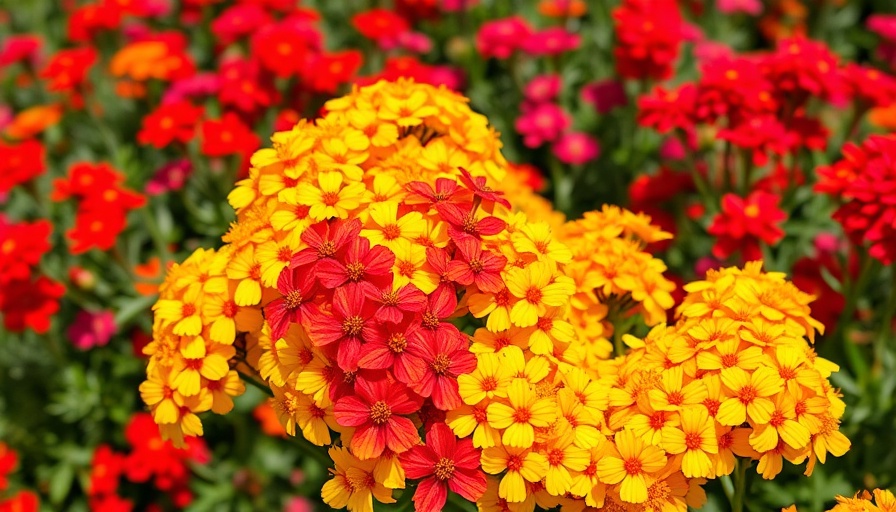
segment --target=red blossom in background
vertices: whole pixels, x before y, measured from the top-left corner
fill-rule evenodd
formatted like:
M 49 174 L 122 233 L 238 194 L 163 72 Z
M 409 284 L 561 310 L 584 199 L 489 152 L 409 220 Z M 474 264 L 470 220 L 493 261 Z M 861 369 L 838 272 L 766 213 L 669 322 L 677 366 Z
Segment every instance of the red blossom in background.
M 48 238 L 52 229 L 50 222 L 46 220 L 42 220 L 32 223 L 9 223 L 4 216 L 0 215 L 0 285 L 11 281 L 27 279 L 42 258 L 51 248 Z
M 613 13 L 615 24 L 617 44 L 614 50 L 617 72 L 621 77 L 633 79 L 665 79 L 671 75 L 683 40 L 684 25 L 676 0 L 625 0 Z
M 516 51 L 521 49 L 533 31 L 524 18 L 517 16 L 508 18 L 495 20 L 485 22 L 479 29 L 476 36 L 476 49 L 483 58 L 508 59 Z
M 8 330 L 14 332 L 21 332 L 28 328 L 39 334 L 44 334 L 49 330 L 51 321 L 53 317 L 59 309 L 59 300 L 64 294 L 65 290 L 64 286 L 44 276 L 40 276 L 35 280 L 28 279 L 12 281 L 5 283 L 0 294 L 0 311 L 3 315 L 4 326 Z
M 17 186 L 28 182 L 41 175 L 45 172 L 45 149 L 42 143 L 36 140 L 28 140 L 15 144 L 6 144 L 0 141 L 0 194 L 7 193 Z
M 745 199 L 733 194 L 725 194 L 722 199 L 722 211 L 715 216 L 707 232 L 717 238 L 712 250 L 714 256 L 721 259 L 727 258 L 740 250 L 742 260 L 748 261 L 762 259 L 759 241 L 773 246 L 785 236 L 778 224 L 788 217 L 778 206 L 780 199 L 777 195 L 760 190 L 753 192 Z
M 138 142 L 160 148 L 165 147 L 175 141 L 187 144 L 195 135 L 197 123 L 204 113 L 204 108 L 195 106 L 187 101 L 179 101 L 160 106 L 143 119 L 142 128 L 137 137 Z

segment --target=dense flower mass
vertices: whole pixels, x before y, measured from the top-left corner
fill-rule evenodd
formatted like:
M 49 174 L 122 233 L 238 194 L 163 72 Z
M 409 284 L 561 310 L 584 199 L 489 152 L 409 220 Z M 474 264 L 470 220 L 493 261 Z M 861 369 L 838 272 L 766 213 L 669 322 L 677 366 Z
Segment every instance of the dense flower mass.
M 703 503 L 702 482 L 733 472 L 736 457 L 759 460 L 758 472 L 768 479 L 779 473 L 784 459 L 809 466 L 846 451 L 850 444 L 836 428 L 844 406 L 826 378 L 837 368 L 814 354 L 806 342 L 821 325 L 807 314 L 810 299 L 777 274 L 763 274 L 758 265 L 720 271 L 690 285 L 676 324 L 665 325 L 675 285 L 663 276 L 665 265 L 645 251 L 645 246 L 671 237 L 644 217 L 612 206 L 569 223 L 536 221 L 514 207 L 514 200 L 532 195 L 498 151 L 497 137 L 457 94 L 430 86 L 403 81 L 377 83 L 325 104 L 326 115 L 272 136 L 274 147 L 254 153 L 249 174 L 229 195 L 238 217 L 218 250 L 201 249 L 169 271 L 155 307 L 154 340 L 144 349 L 150 360 L 141 393 L 165 436 L 178 443 L 203 431 L 198 412 L 227 413 L 243 388 L 236 369 L 264 381 L 285 432 L 329 449 L 336 466 L 323 490 L 323 501 L 337 508 L 372 510 L 372 502 L 393 503 L 391 489 L 406 489 L 406 479 L 420 481 L 412 498 L 418 510 L 441 509 L 449 490 L 487 510 L 542 502 L 595 507 L 616 505 L 651 511 L 664 502 L 677 511 Z M 636 314 L 655 329 L 642 341 L 613 331 Z M 506 197 L 497 184 L 517 187 Z M 610 360 L 613 337 L 619 358 Z

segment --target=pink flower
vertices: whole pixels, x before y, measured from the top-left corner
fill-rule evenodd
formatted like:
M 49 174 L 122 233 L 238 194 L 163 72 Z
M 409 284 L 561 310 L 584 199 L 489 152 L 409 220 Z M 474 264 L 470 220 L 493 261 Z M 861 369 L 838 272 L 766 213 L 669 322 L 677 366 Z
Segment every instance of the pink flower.
M 567 164 L 580 165 L 588 162 L 597 158 L 599 154 L 600 149 L 598 141 L 584 133 L 578 132 L 568 132 L 558 139 L 553 145 L 553 151 L 559 160 Z
M 660 155 L 662 159 L 676 161 L 683 159 L 686 155 L 686 151 L 685 147 L 679 138 L 675 137 L 667 137 L 663 142 L 660 148 Z
M 439 3 L 442 10 L 446 12 L 456 12 L 468 10 L 478 4 L 478 0 L 440 0 Z
M 68 336 L 73 345 L 82 350 L 87 350 L 96 346 L 105 346 L 116 332 L 114 314 L 110 311 L 105 311 L 93 312 L 86 310 L 82 310 L 77 313 L 74 323 L 68 328 Z
M 603 81 L 595 82 L 585 85 L 581 92 L 583 100 L 593 105 L 599 113 L 605 114 L 620 106 L 624 106 L 629 103 L 622 83 L 613 79 L 609 79 Z
M 553 56 L 577 49 L 582 39 L 576 34 L 571 33 L 560 27 L 552 27 L 547 29 L 533 33 L 524 41 L 523 46 L 524 51 L 531 55 L 538 56 L 549 55 Z
M 556 98 L 562 87 L 561 77 L 556 74 L 547 74 L 545 75 L 539 75 L 533 78 L 524 88 L 524 96 L 526 100 L 532 103 L 544 103 L 552 101 Z
M 184 185 L 187 178 L 191 175 L 193 168 L 191 162 L 187 159 L 180 159 L 166 164 L 157 170 L 151 180 L 147 183 L 145 191 L 149 195 L 159 195 L 167 192 L 180 190 Z
M 730 60 L 735 58 L 732 48 L 722 43 L 709 40 L 705 40 L 695 43 L 693 51 L 696 59 L 702 63 L 710 62 L 716 60 Z
M 507 59 L 517 50 L 521 49 L 524 43 L 529 37 L 532 31 L 525 19 L 519 16 L 514 16 L 509 18 L 495 20 L 484 23 L 480 28 L 476 36 L 476 47 L 483 58 L 494 57 L 500 59 Z
M 742 13 L 757 16 L 762 12 L 763 6 L 761 0 L 716 0 L 716 8 L 722 13 L 727 14 L 731 14 Z
M 432 41 L 428 36 L 419 32 L 405 31 L 394 35 L 380 39 L 378 43 L 383 50 L 393 50 L 399 48 L 412 53 L 423 54 L 429 53 L 432 48 Z
M 313 512 L 314 507 L 310 501 L 306 498 L 299 496 L 289 498 L 284 509 L 284 512 Z
M 533 105 L 523 104 L 522 115 L 516 120 L 515 128 L 523 137 L 523 142 L 527 147 L 534 148 L 557 139 L 563 131 L 569 127 L 571 121 L 569 115 L 558 105 L 551 103 L 542 103 Z
M 36 35 L 28 34 L 12 35 L 7 37 L 0 51 L 0 68 L 10 65 L 16 62 L 22 62 L 32 66 L 36 66 L 39 52 L 43 43 L 42 39 Z
M 199 73 L 190 77 L 173 82 L 166 90 L 162 99 L 163 104 L 175 103 L 193 98 L 200 98 L 216 95 L 221 86 L 221 79 L 215 73 Z
M 867 28 L 881 37 L 891 42 L 896 42 L 896 15 L 873 14 L 869 17 L 866 23 Z

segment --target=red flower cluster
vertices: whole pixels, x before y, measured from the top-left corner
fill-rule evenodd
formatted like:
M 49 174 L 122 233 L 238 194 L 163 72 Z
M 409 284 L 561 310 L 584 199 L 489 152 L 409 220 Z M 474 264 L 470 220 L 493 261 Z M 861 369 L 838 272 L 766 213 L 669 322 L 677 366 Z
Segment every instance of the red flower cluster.
M 818 171 L 819 181 L 815 187 L 816 191 L 829 194 L 840 200 L 841 204 L 834 216 L 854 244 L 867 246 L 870 255 L 888 266 L 896 259 L 896 135 L 879 136 L 875 135 L 866 140 L 861 146 L 849 142 L 843 149 L 843 159 L 830 166 L 819 167 Z
M 44 173 L 45 169 L 45 152 L 43 144 L 36 140 L 28 140 L 15 144 L 6 144 L 0 140 L 0 194 L 6 194 L 15 187 L 28 182 Z
M 75 222 L 75 226 L 65 234 L 73 242 L 70 248 L 71 254 L 81 254 L 93 248 L 108 250 L 114 245 L 118 235 L 125 229 L 127 212 L 143 206 L 145 198 L 140 194 L 120 185 L 126 177 L 107 163 L 94 164 L 84 162 L 74 164 L 69 171 L 69 177 L 54 180 L 54 190 L 50 198 L 55 201 L 63 201 L 73 198 L 79 202 Z
M 130 446 L 126 453 L 117 452 L 107 445 L 99 445 L 93 455 L 88 493 L 91 509 L 95 512 L 129 512 L 139 505 L 132 500 L 124 498 L 117 493 L 122 479 L 132 484 L 151 486 L 153 494 L 164 493 L 177 508 L 184 508 L 192 502 L 193 496 L 188 487 L 190 478 L 189 463 L 203 464 L 208 462 L 208 452 L 203 439 L 186 437 L 187 448 L 182 449 L 174 448 L 171 442 L 162 439 L 157 426 L 148 413 L 136 413 L 131 419 L 125 430 L 125 436 Z
M 39 508 L 39 500 L 36 494 L 29 491 L 21 490 L 7 498 L 0 498 L 0 512 L 38 512 Z M 18 463 L 18 457 L 17 453 L 4 443 L 0 441 L 0 491 L 4 491 L 9 487 L 8 476 L 15 471 Z
M 44 333 L 49 329 L 51 317 L 59 310 L 58 300 L 64 293 L 64 286 L 42 275 L 36 274 L 35 270 L 43 255 L 51 249 L 48 240 L 51 229 L 50 223 L 44 219 L 33 223 L 10 223 L 4 216 L 0 215 L 0 311 L 3 315 L 5 329 L 18 333 L 29 327 L 37 333 Z
M 614 51 L 617 72 L 621 77 L 635 79 L 664 79 L 671 76 L 684 36 L 684 24 L 676 0 L 626 0 L 613 11 L 617 41 Z

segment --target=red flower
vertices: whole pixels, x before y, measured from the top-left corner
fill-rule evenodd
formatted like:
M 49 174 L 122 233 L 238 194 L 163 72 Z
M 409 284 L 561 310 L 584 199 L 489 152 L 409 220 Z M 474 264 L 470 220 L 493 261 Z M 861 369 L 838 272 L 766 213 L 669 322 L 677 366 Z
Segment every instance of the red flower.
M 236 154 L 244 154 L 252 152 L 260 146 L 260 138 L 233 113 L 227 113 L 219 120 L 207 120 L 202 123 L 202 139 L 201 150 L 204 155 L 214 157 L 221 157 Z
M 169 441 L 164 440 L 159 433 L 159 429 L 149 413 L 138 413 L 133 415 L 125 431 L 125 436 L 132 448 L 125 463 L 124 468 L 127 479 L 132 482 L 146 482 L 153 478 L 155 486 L 161 491 L 177 491 L 189 481 L 190 470 L 186 463 L 190 461 L 204 464 L 208 459 L 208 452 L 204 442 L 200 439 L 189 437 L 185 438 L 187 443 L 185 448 L 177 448 Z
M 395 453 L 402 453 L 418 443 L 420 439 L 416 428 L 411 420 L 403 416 L 417 411 L 422 403 L 422 399 L 410 392 L 405 385 L 395 382 L 390 382 L 385 379 L 371 380 L 364 378 L 358 378 L 355 383 L 356 395 L 343 397 L 337 401 L 334 407 L 334 417 L 341 426 L 357 428 L 349 441 L 352 452 L 361 459 L 368 459 L 380 456 L 387 447 Z
M 455 241 L 458 249 L 455 259 L 449 263 L 447 278 L 465 286 L 475 284 L 482 292 L 496 292 L 504 287 L 501 272 L 505 267 L 507 263 L 506 257 L 482 250 L 481 243 L 477 240 L 469 237 Z
M 848 63 L 845 68 L 841 70 L 841 74 L 850 90 L 850 95 L 859 103 L 860 108 L 881 107 L 887 107 L 896 103 L 896 78 L 877 69 L 853 63 Z
M 352 25 L 365 37 L 377 41 L 387 38 L 391 38 L 401 33 L 408 31 L 410 28 L 406 20 L 397 14 L 389 10 L 378 8 L 374 8 L 354 15 L 351 20 Z
M 237 58 L 222 63 L 219 69 L 220 87 L 217 96 L 222 105 L 232 107 L 248 114 L 265 109 L 280 100 L 280 95 L 274 87 L 273 80 L 268 76 L 263 76 L 258 60 L 252 60 Z
M 68 178 L 57 179 L 53 180 L 53 191 L 49 197 L 54 201 L 63 201 L 73 197 L 81 199 L 94 195 L 107 187 L 113 186 L 123 181 L 124 176 L 119 173 L 110 165 L 106 163 L 95 164 L 87 162 L 77 162 L 70 167 Z
M 525 40 L 523 44 L 524 51 L 528 54 L 536 56 L 542 56 L 546 55 L 555 56 L 577 49 L 580 45 L 581 39 L 579 35 L 572 33 L 561 27 L 552 27 L 531 34 Z
M 421 197 L 427 200 L 432 205 L 450 200 L 459 189 L 457 182 L 455 180 L 447 178 L 437 178 L 435 190 L 429 183 L 417 181 L 411 182 L 406 185 L 406 189 L 411 193 Z
M 362 340 L 372 340 L 374 323 L 373 317 L 377 309 L 376 305 L 366 300 L 363 291 L 357 287 L 344 287 L 337 289 L 333 294 L 332 305 L 332 315 L 316 315 L 309 327 L 311 339 L 316 346 L 324 346 L 337 343 L 337 364 L 343 371 L 354 371 L 358 366 L 358 362 L 361 356 L 361 348 Z
M 672 75 L 674 62 L 677 58 L 683 37 L 684 24 L 677 3 L 673 0 L 626 0 L 612 12 L 615 24 L 617 44 L 614 50 L 617 71 L 623 78 L 642 79 L 665 79 Z
M 362 64 L 363 58 L 361 53 L 357 50 L 347 50 L 328 54 L 321 54 L 313 59 L 308 75 L 311 89 L 315 91 L 334 95 L 339 85 L 350 82 Z
M 379 305 L 379 309 L 375 312 L 375 317 L 382 322 L 388 322 L 399 323 L 404 319 L 406 314 L 422 313 L 427 303 L 426 295 L 413 284 L 407 284 L 394 291 L 391 286 L 381 290 L 370 290 L 366 298 L 373 303 Z
M 304 74 L 308 69 L 312 56 L 318 52 L 321 45 L 320 34 L 310 23 L 300 22 L 292 22 L 287 20 L 274 25 L 269 25 L 256 33 L 252 40 L 253 55 L 257 56 L 263 67 L 282 78 Z
M 80 88 L 85 81 L 89 68 L 97 61 L 97 51 L 91 47 L 61 50 L 54 54 L 39 75 L 50 81 L 48 89 L 52 91 L 74 91 Z
M 411 353 L 416 342 L 420 326 L 419 321 L 405 321 L 400 323 L 386 322 L 379 322 L 368 334 L 367 342 L 363 348 L 363 353 L 358 362 L 359 367 L 367 369 L 391 370 L 398 381 L 409 385 L 421 378 L 425 369 L 423 361 L 417 356 Z
M 94 248 L 104 251 L 112 248 L 115 244 L 118 235 L 124 230 L 126 222 L 125 216 L 126 212 L 119 210 L 104 211 L 100 209 L 95 209 L 91 211 L 81 211 L 76 215 L 75 226 L 65 234 L 73 243 L 70 247 L 70 252 L 75 255 L 84 253 Z
M 677 89 L 668 90 L 661 86 L 656 86 L 649 94 L 642 96 L 638 99 L 638 111 L 637 120 L 640 125 L 652 128 L 662 134 L 677 129 L 689 134 L 695 127 L 694 115 L 696 103 L 697 89 L 693 84 L 685 84 Z
M 133 508 L 133 503 L 129 500 L 116 495 L 103 495 L 105 496 L 92 497 L 89 501 L 90 510 L 93 512 L 132 512 Z M 148 508 L 145 510 L 149 511 L 153 509 Z
M 347 284 L 354 285 L 362 285 L 363 290 L 371 286 L 375 287 L 372 295 L 376 295 L 378 290 L 391 285 L 392 279 L 392 267 L 395 261 L 395 254 L 384 246 L 375 246 L 371 248 L 369 240 L 363 237 L 359 237 L 350 243 L 343 257 L 338 260 L 333 258 L 324 259 L 316 266 L 315 273 L 319 281 L 324 287 L 333 289 Z
M 460 178 L 462 184 L 468 189 L 473 192 L 474 196 L 490 203 L 497 203 L 508 208 L 512 207 L 506 198 L 502 197 L 504 193 L 500 191 L 493 190 L 487 185 L 486 178 L 480 176 L 474 177 L 465 169 L 461 167 L 459 170 L 461 175 Z
M 39 334 L 44 334 L 49 330 L 51 318 L 59 309 L 59 300 L 64 294 L 65 290 L 64 286 L 44 276 L 40 276 L 34 282 L 29 279 L 13 281 L 5 284 L 0 292 L 0 310 L 3 314 L 4 325 L 7 330 L 14 332 L 23 332 L 27 326 Z
M 413 390 L 423 397 L 431 397 L 434 405 L 439 409 L 448 411 L 459 407 L 462 403 L 458 390 L 457 375 L 474 371 L 477 364 L 476 356 L 469 351 L 469 343 L 464 335 L 451 324 L 445 324 L 437 331 L 421 331 L 419 336 L 421 343 L 415 344 L 413 352 L 423 360 L 425 369 L 422 377 L 411 384 Z
M 280 273 L 277 283 L 277 289 L 283 295 L 264 307 L 264 313 L 271 327 L 271 339 L 276 340 L 282 337 L 288 329 L 290 323 L 299 323 L 307 326 L 311 317 L 317 313 L 317 307 L 313 302 L 315 294 L 316 283 L 312 274 L 298 270 L 286 268 Z
M 110 446 L 104 444 L 97 447 L 94 453 L 91 463 L 90 483 L 87 492 L 88 496 L 95 496 L 115 493 L 118 488 L 119 483 L 119 479 L 123 472 L 125 467 L 125 457 L 121 454 L 114 452 Z
M 38 512 L 40 506 L 38 496 L 30 491 L 18 491 L 16 494 L 0 503 L 0 512 Z
M 301 240 L 309 246 L 292 257 L 289 267 L 293 269 L 313 265 L 315 266 L 304 270 L 315 275 L 318 262 L 330 258 L 341 258 L 349 243 L 359 237 L 362 225 L 358 218 L 345 221 L 337 221 L 332 224 L 326 221 L 319 222 L 311 226 L 301 234 Z
M 746 119 L 730 128 L 720 129 L 717 136 L 721 139 L 728 141 L 738 147 L 752 151 L 752 163 L 757 166 L 763 166 L 767 163 L 770 154 L 783 155 L 796 146 L 797 140 L 788 132 L 786 128 L 774 115 L 761 115 Z
M 823 42 L 810 40 L 803 37 L 780 40 L 775 52 L 763 59 L 761 63 L 766 78 L 773 83 L 778 94 L 780 103 L 788 103 L 792 109 L 800 106 L 812 96 L 827 100 L 838 100 L 846 98 L 848 90 L 840 72 L 838 58 Z
M 70 41 L 77 42 L 90 43 L 101 31 L 112 31 L 117 29 L 121 23 L 122 11 L 115 2 L 101 0 L 96 3 L 80 6 L 69 15 L 68 22 L 68 37 Z
M 0 68 L 8 66 L 17 62 L 22 62 L 28 64 L 33 63 L 40 49 L 43 45 L 43 41 L 39 36 L 31 34 L 15 34 L 6 37 L 0 53 Z
M 6 144 L 0 141 L 0 194 L 6 194 L 15 187 L 43 174 L 45 170 L 45 153 L 43 144 L 36 140 L 27 140 L 17 144 Z
M 11 449 L 4 443 L 0 441 L 0 491 L 5 490 L 8 486 L 7 476 L 16 468 L 18 461 L 17 453 Z
M 458 440 L 450 428 L 444 423 L 434 423 L 426 435 L 426 444 L 414 447 L 398 456 L 408 479 L 420 480 L 413 499 L 417 510 L 429 511 L 441 510 L 446 503 L 448 489 L 475 503 L 486 491 L 486 478 L 480 467 L 480 450 L 474 448 L 471 438 Z
M 223 46 L 227 46 L 241 39 L 249 36 L 261 28 L 268 25 L 271 21 L 271 17 L 265 9 L 259 5 L 248 3 L 243 3 L 226 8 L 211 24 L 212 33 L 216 36 L 216 42 Z
M 869 254 L 887 266 L 896 260 L 896 164 L 896 136 L 891 135 L 883 136 L 873 135 L 860 146 L 850 143 L 846 144 L 843 149 L 844 158 L 830 166 L 823 166 L 818 169 L 819 180 L 815 188 L 816 191 L 833 195 L 842 202 L 833 217 L 842 225 L 845 232 L 855 245 L 869 245 Z
M 424 328 L 434 332 L 447 329 L 457 329 L 452 324 L 442 321 L 453 315 L 457 307 L 457 298 L 453 285 L 444 285 L 436 288 L 437 289 L 427 296 L 427 304 L 421 316 L 421 321 Z
M 32 223 L 20 223 L 16 224 L 8 223 L 3 216 L 0 216 L 0 285 L 15 280 L 25 280 L 29 278 L 32 268 L 36 266 L 44 254 L 49 251 L 51 247 L 48 238 L 52 228 L 48 220 L 42 220 Z
M 157 148 L 161 149 L 176 141 L 187 143 L 192 140 L 195 134 L 196 123 L 203 114 L 204 109 L 193 105 L 188 101 L 178 101 L 178 102 L 162 105 L 142 119 L 142 128 L 138 135 L 138 143 L 146 145 L 152 145 Z
M 762 259 L 759 241 L 772 246 L 785 236 L 778 223 L 786 219 L 788 215 L 777 207 L 780 199 L 777 195 L 764 191 L 758 190 L 753 192 L 745 199 L 730 193 L 722 197 L 722 212 L 716 215 L 708 229 L 708 233 L 718 238 L 712 249 L 713 255 L 721 259 L 727 258 L 739 250 L 745 260 Z
M 476 35 L 476 47 L 481 56 L 486 59 L 493 57 L 500 59 L 509 59 L 513 53 L 521 48 L 531 34 L 532 30 L 526 20 L 518 15 L 507 18 L 494 20 L 485 22 L 480 28 Z
M 438 212 L 449 225 L 448 233 L 452 240 L 456 241 L 466 237 L 472 237 L 478 239 L 482 236 L 486 236 L 498 234 L 506 228 L 506 222 L 494 216 L 487 216 L 480 219 L 476 219 L 472 204 L 466 204 L 462 207 L 453 203 L 440 203 L 435 205 Z
M 699 121 L 714 122 L 720 118 L 728 117 L 729 124 L 741 123 L 743 119 L 760 114 L 768 114 L 776 112 L 778 105 L 774 98 L 774 88 L 771 82 L 764 77 L 756 60 L 742 57 L 734 58 L 725 57 L 706 61 L 701 67 L 702 75 L 699 84 L 695 116 Z

